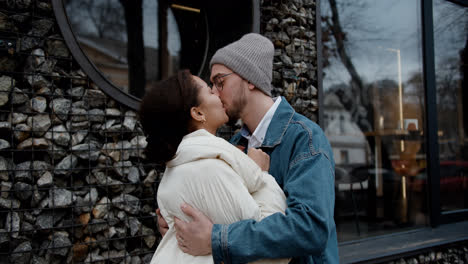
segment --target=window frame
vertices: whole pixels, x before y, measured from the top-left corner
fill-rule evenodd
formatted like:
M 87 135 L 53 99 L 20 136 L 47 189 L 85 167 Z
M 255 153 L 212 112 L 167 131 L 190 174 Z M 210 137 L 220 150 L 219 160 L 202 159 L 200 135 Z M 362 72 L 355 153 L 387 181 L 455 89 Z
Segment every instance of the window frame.
M 420 0 L 421 13 L 422 39 L 422 56 L 424 94 L 426 102 L 425 107 L 425 116 L 426 120 L 425 129 L 427 132 L 426 142 L 427 150 L 427 186 L 429 187 L 427 192 L 429 216 L 429 226 L 428 227 L 367 238 L 343 242 L 339 243 L 340 247 L 340 253 L 348 254 L 352 251 L 356 250 L 355 245 L 358 244 L 358 248 L 365 250 L 370 244 L 378 242 L 381 246 L 383 245 L 377 241 L 388 238 L 384 245 L 394 244 L 398 252 L 390 255 L 414 252 L 414 248 L 400 248 L 402 239 L 412 241 L 411 233 L 418 232 L 422 232 L 428 235 L 432 232 L 431 228 L 437 228 L 447 224 L 454 226 L 457 222 L 468 221 L 468 209 L 464 209 L 453 211 L 442 211 L 440 201 L 440 178 L 438 130 L 437 109 L 436 99 L 437 95 L 435 76 L 433 18 L 433 0 Z M 322 127 L 324 126 L 323 99 L 323 53 L 321 19 L 320 10 L 321 0 L 317 0 L 316 20 L 317 40 L 317 44 L 318 105 L 318 124 Z M 451 236 L 443 237 L 438 242 L 430 246 L 442 245 L 454 242 Z M 464 7 L 468 7 L 468 0 L 444 0 Z M 384 253 L 379 253 L 382 258 Z

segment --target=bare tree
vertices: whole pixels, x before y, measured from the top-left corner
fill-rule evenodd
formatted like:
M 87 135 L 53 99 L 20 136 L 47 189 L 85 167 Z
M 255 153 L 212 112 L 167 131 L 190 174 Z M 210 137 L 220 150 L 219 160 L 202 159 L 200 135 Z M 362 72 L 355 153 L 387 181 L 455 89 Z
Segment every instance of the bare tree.
M 351 95 L 353 100 L 347 100 L 351 98 L 344 98 L 340 96 L 344 103 L 345 107 L 351 114 L 352 120 L 358 124 L 362 131 L 373 131 L 373 108 L 370 100 L 369 92 L 357 70 L 350 56 L 347 51 L 346 46 L 347 35 L 342 26 L 341 23 L 336 0 L 328 0 L 331 11 L 331 17 L 323 17 L 323 20 L 326 25 L 324 31 L 326 31 L 328 36 L 332 36 L 335 44 L 335 48 L 339 58 L 345 67 L 351 77 Z

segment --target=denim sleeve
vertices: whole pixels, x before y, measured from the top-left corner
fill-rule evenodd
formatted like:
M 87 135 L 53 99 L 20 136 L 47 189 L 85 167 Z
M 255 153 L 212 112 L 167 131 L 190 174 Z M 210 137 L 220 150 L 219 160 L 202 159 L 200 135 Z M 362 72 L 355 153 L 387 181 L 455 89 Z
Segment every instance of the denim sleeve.
M 286 215 L 277 213 L 265 218 L 261 221 L 245 220 L 228 225 L 214 225 L 212 233 L 212 252 L 215 263 L 245 263 L 264 258 L 285 258 L 320 254 L 324 251 L 331 233 L 334 229 L 333 213 L 334 209 L 334 181 L 333 164 L 325 154 L 319 152 L 308 155 L 298 156 L 290 162 L 288 174 L 285 179 L 283 189 L 287 197 L 287 206 Z

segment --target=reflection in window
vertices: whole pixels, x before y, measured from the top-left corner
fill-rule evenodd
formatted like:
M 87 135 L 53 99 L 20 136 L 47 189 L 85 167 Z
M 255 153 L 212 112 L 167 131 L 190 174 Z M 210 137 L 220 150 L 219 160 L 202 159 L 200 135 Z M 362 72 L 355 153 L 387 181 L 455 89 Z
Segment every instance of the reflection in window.
M 344 241 L 422 226 L 427 223 L 426 198 L 427 187 L 425 142 L 423 137 L 425 101 L 422 80 L 422 61 L 420 1 L 383 1 L 361 0 L 354 1 L 336 0 L 321 1 L 324 54 L 323 82 L 324 96 L 322 109 L 326 115 L 323 126 L 333 148 L 336 165 L 336 206 L 335 217 L 339 240 Z M 331 116 L 339 117 L 332 120 Z
M 468 208 L 468 134 L 467 119 L 468 107 L 466 89 L 468 85 L 467 75 L 468 55 L 468 8 L 459 6 L 448 1 L 436 0 L 434 4 L 434 42 L 435 64 L 437 97 L 438 124 L 440 171 L 440 195 L 442 210 L 444 211 Z
M 113 84 L 126 92 L 138 97 L 142 97 L 147 83 L 153 81 L 166 78 L 182 67 L 191 69 L 197 75 L 205 55 L 206 35 L 206 20 L 200 9 L 198 1 L 192 1 L 190 6 L 179 5 L 173 1 L 143 0 L 64 0 L 67 15 L 71 26 L 82 50 L 105 77 Z M 189 56 L 182 56 L 182 51 L 184 47 L 194 53 Z M 195 36 L 193 32 L 198 32 Z

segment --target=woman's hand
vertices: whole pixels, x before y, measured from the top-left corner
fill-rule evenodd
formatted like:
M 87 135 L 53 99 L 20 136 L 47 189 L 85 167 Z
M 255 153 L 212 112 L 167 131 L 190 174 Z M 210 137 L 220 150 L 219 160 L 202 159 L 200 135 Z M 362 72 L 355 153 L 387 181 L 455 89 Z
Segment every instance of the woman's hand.
M 247 154 L 262 170 L 263 171 L 268 171 L 270 166 L 270 159 L 269 155 L 262 151 L 261 149 L 249 148 L 248 150 L 248 154 Z
M 163 238 L 169 228 L 168 224 L 162 216 L 160 212 L 160 211 L 159 207 L 156 211 L 157 217 L 158 230 Z

